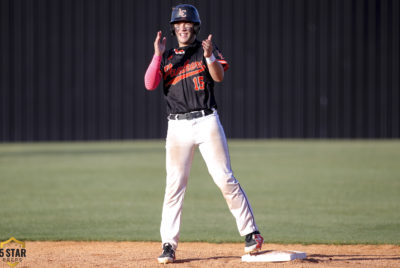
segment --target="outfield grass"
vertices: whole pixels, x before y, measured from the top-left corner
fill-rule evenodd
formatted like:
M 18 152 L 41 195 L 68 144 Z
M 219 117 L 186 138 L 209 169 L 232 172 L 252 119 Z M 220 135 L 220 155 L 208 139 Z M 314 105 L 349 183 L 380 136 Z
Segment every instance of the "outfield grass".
M 165 160 L 164 141 L 133 141 L 125 142 L 52 143 L 0 144 L 0 241 L 13 236 L 21 240 L 146 240 L 159 241 L 159 229 L 165 180 Z M 250 141 L 230 140 L 229 144 L 234 172 L 250 199 L 260 228 L 267 242 L 287 243 L 400 244 L 400 141 L 308 141 L 270 140 Z M 242 238 L 238 235 L 234 219 L 230 213 L 222 196 L 210 177 L 198 151 L 197 152 L 190 177 L 183 211 L 181 241 L 241 242 Z

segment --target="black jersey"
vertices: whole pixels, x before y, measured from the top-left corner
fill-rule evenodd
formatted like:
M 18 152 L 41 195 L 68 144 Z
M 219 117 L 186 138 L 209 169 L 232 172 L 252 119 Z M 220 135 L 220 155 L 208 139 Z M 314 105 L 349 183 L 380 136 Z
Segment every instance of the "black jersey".
M 163 78 L 164 86 L 164 93 L 167 104 L 167 114 L 174 114 L 185 113 L 205 109 L 217 108 L 214 93 L 214 81 L 209 73 L 206 61 L 203 55 L 204 53 L 201 41 L 195 40 L 190 46 L 176 48 L 165 52 L 162 59 L 160 69 Z M 225 71 L 230 67 L 219 50 L 214 46 L 213 54 L 222 65 Z

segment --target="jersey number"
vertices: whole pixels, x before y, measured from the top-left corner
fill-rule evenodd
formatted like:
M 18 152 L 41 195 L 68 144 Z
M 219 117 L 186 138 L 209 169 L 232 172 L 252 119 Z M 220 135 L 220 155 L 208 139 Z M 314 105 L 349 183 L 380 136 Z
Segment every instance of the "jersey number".
M 198 76 L 200 77 L 195 77 L 193 78 L 193 82 L 195 87 L 195 91 L 203 90 L 205 89 L 204 86 L 204 77 L 202 76 Z

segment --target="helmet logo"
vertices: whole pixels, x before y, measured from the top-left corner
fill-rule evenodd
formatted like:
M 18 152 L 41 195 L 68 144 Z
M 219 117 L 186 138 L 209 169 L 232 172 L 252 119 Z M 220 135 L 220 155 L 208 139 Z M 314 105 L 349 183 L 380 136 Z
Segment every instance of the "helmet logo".
M 181 17 L 186 17 L 186 10 L 183 9 L 183 11 L 180 7 L 179 10 L 178 16 Z

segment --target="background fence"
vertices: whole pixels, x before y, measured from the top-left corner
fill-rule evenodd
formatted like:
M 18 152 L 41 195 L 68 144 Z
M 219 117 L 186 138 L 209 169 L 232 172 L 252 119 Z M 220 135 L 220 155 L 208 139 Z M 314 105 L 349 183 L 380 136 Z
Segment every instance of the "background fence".
M 231 67 L 226 74 L 224 82 L 216 87 L 219 111 L 227 136 L 231 138 L 400 138 L 399 83 L 399 28 L 400 0 L 253 0 L 241 1 L 205 0 L 199 1 L 131 0 L 0 0 L 0 141 L 82 140 L 164 138 L 166 133 L 166 113 L 161 87 L 153 92 L 147 92 L 144 87 L 143 76 L 153 54 L 153 43 L 157 29 L 167 34 L 169 47 L 177 44 L 168 33 L 171 7 L 181 2 L 194 4 L 198 7 L 202 21 L 202 27 L 199 38 L 204 39 L 211 32 L 215 42 L 223 52 Z

